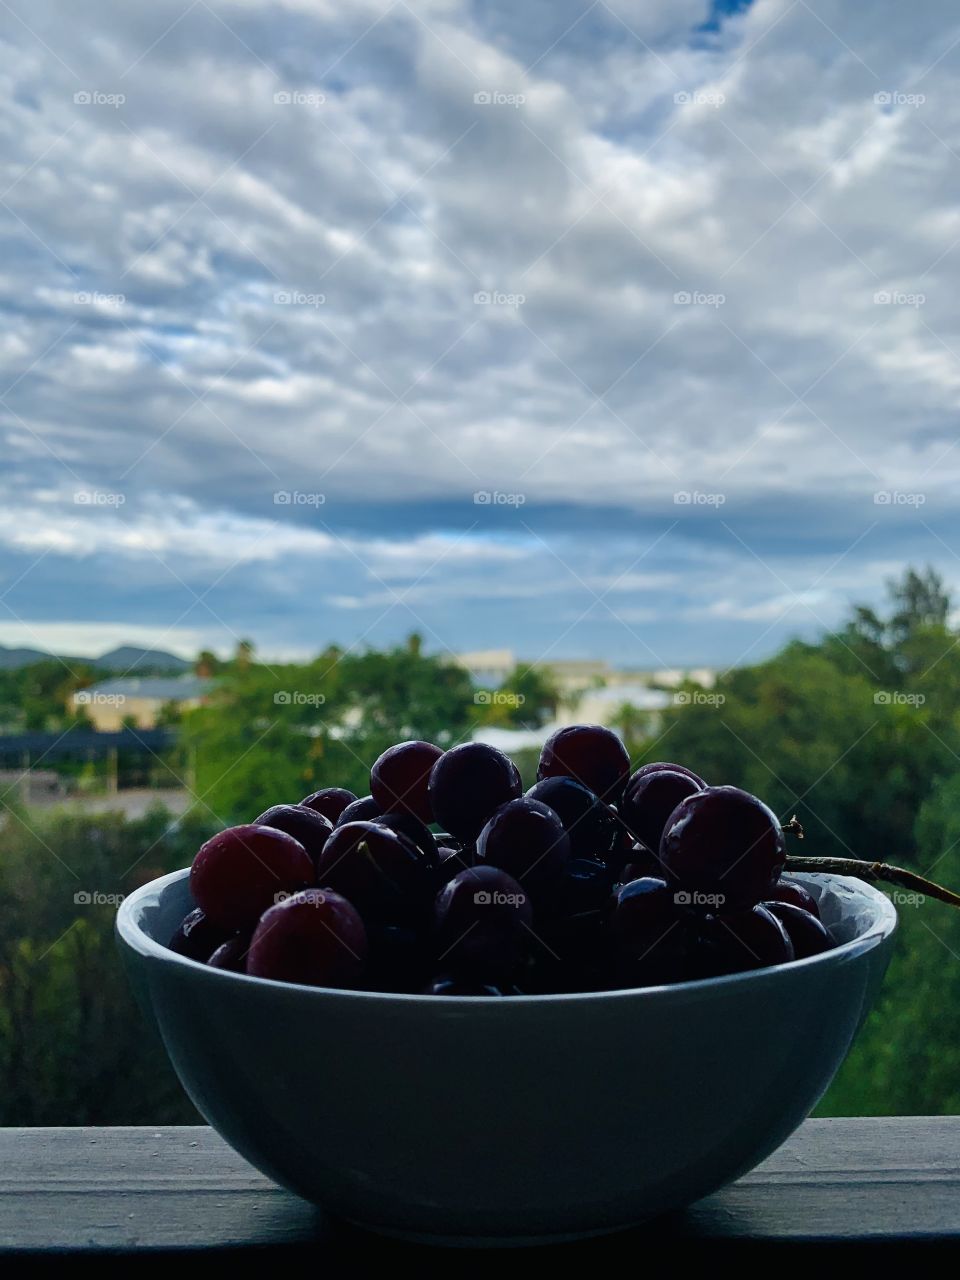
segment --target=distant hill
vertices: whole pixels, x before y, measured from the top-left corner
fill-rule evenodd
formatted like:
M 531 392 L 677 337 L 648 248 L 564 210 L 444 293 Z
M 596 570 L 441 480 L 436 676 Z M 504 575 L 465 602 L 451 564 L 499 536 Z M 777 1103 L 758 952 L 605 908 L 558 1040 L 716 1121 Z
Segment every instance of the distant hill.
M 133 646 L 120 646 L 96 658 L 85 658 L 73 656 L 58 655 L 67 666 L 86 664 L 102 670 L 114 672 L 161 673 L 165 674 L 182 673 L 192 669 L 191 663 L 175 655 L 162 651 L 144 649 Z M 26 648 L 7 648 L 0 645 L 0 669 L 15 669 L 38 662 L 49 660 L 57 656 L 41 650 Z

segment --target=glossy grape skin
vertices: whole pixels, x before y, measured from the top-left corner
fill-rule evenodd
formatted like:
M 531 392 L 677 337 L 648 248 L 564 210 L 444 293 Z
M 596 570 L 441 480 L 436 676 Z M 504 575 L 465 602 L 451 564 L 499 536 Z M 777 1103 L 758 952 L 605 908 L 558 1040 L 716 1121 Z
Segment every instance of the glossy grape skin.
M 702 944 L 707 947 L 714 960 L 714 972 L 718 974 L 737 973 L 792 961 L 795 957 L 794 949 L 783 923 L 764 906 L 757 905 L 735 912 L 728 912 L 708 917 L 700 927 L 700 937 Z
M 363 973 L 368 947 L 366 932 L 360 915 L 348 901 L 330 890 L 308 889 L 274 905 L 264 913 L 253 934 L 247 958 L 247 973 L 254 976 L 315 986 L 353 987 Z
M 473 842 L 487 821 L 501 805 L 520 796 L 522 785 L 519 773 L 513 762 L 502 752 L 487 744 L 476 742 L 467 742 L 452 748 L 443 754 L 433 767 L 429 781 L 429 794 L 436 822 L 461 841 Z
M 681 980 L 685 975 L 691 939 L 691 926 L 684 912 L 677 906 L 675 888 L 659 877 L 642 877 L 620 887 L 616 894 L 611 920 L 611 929 L 617 952 L 616 972 L 620 983 L 636 986 L 658 985 Z
M 382 811 L 371 795 L 360 798 L 345 806 L 335 823 L 335 827 L 340 827 L 352 822 L 363 821 L 371 821 L 383 815 Z
M 832 937 L 819 918 L 802 908 L 785 901 L 780 900 L 763 903 L 764 907 L 782 923 L 791 941 L 797 959 L 803 959 L 832 949 L 835 945 Z
M 608 803 L 617 803 L 623 791 L 630 773 L 629 756 L 621 740 L 610 730 L 601 725 L 587 725 L 567 726 L 556 731 L 548 738 L 542 750 L 538 767 L 538 780 L 554 776 L 569 776 L 580 782 L 602 800 Z
M 555 776 L 540 780 L 525 793 L 526 797 L 546 805 L 556 812 L 569 838 L 572 857 L 603 857 L 609 852 L 614 842 L 617 830 L 614 817 L 590 790 L 574 779 L 564 776 Z
M 685 766 L 670 762 L 652 762 L 641 766 L 631 775 L 627 784 L 627 790 L 639 779 L 657 771 L 666 770 L 683 774 L 697 782 L 701 788 L 706 786 L 704 779 Z
M 380 755 L 372 767 L 370 778 L 370 793 L 383 812 L 408 812 L 425 824 L 433 822 L 433 811 L 429 794 L 429 778 L 432 767 L 443 754 L 440 748 L 428 742 L 413 740 L 394 745 Z
M 429 866 L 424 856 L 408 837 L 376 822 L 356 822 L 338 826 L 328 840 L 317 869 L 317 882 L 322 887 L 329 887 L 354 905 L 368 925 L 406 921 L 425 903 L 432 887 L 429 877 Z
M 804 886 L 795 881 L 781 878 L 776 884 L 769 896 L 769 901 L 778 901 L 793 905 L 820 919 L 819 907 L 815 898 Z
M 477 839 L 475 865 L 497 867 L 511 875 L 534 897 L 558 878 L 570 857 L 570 840 L 559 817 L 552 808 L 534 799 L 522 797 L 502 805 L 484 826 Z
M 394 812 L 383 814 L 372 819 L 376 824 L 403 834 L 417 846 L 430 866 L 435 867 L 439 866 L 439 853 L 436 839 L 433 834 L 423 822 L 412 814 Z
M 246 958 L 250 943 L 249 937 L 236 935 L 220 946 L 212 953 L 207 961 L 209 966 L 239 973 L 246 972 Z
M 278 804 L 269 808 L 254 820 L 254 824 L 269 827 L 289 834 L 301 843 L 316 866 L 327 839 L 333 830 L 333 823 L 317 811 L 301 805 Z
M 620 803 L 619 812 L 627 826 L 643 846 L 651 850 L 658 849 L 668 819 L 681 801 L 702 789 L 692 777 L 672 770 L 660 769 L 648 773 L 629 784 Z
M 204 964 L 216 949 L 229 939 L 230 932 L 213 923 L 201 909 L 195 908 L 186 915 L 168 944 L 172 951 Z
M 346 806 L 357 800 L 356 794 L 344 788 L 329 787 L 312 792 L 298 803 L 304 806 L 314 810 L 329 819 L 331 823 L 335 825 Z
M 249 824 L 223 830 L 206 842 L 195 856 L 190 873 L 190 887 L 194 899 L 211 921 L 230 932 L 252 928 L 260 917 L 276 900 L 279 894 L 293 892 L 307 887 L 314 882 L 314 866 L 303 845 L 293 837 L 272 827 Z
M 721 910 L 730 910 L 768 899 L 783 870 L 785 857 L 785 839 L 779 821 L 769 808 L 754 796 L 736 787 L 706 787 L 682 800 L 669 819 L 660 844 L 659 857 L 666 873 L 686 889 L 719 897 Z
M 522 886 L 508 874 L 495 867 L 475 867 L 459 873 L 445 885 L 437 896 L 434 911 L 435 954 L 439 963 L 458 974 L 486 983 L 507 980 L 519 969 L 529 945 L 532 910 Z

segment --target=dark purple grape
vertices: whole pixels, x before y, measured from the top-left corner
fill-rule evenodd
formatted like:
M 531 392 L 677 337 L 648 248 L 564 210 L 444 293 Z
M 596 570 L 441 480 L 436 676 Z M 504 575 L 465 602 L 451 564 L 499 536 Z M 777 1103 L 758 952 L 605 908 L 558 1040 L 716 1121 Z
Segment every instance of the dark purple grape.
M 785 857 L 785 839 L 779 822 L 771 810 L 759 799 L 736 787 L 707 787 L 682 800 L 669 819 L 660 844 L 659 857 L 667 873 L 686 889 L 715 897 L 723 911 L 769 899 L 783 870 Z
M 764 907 L 779 920 L 784 927 L 791 941 L 796 959 L 803 959 L 832 949 L 835 944 L 831 935 L 819 918 L 802 908 L 784 900 L 776 900 L 763 903 Z
M 788 962 L 795 958 L 794 949 L 783 923 L 764 906 L 757 905 L 738 911 L 709 916 L 700 925 L 700 941 L 712 957 L 714 972 L 723 974 L 736 973 Z
M 433 867 L 439 866 L 439 852 L 435 836 L 420 819 L 411 814 L 403 812 L 394 812 L 380 815 L 372 820 L 378 825 L 383 826 L 407 836 L 419 849 L 428 863 Z
M 611 920 L 611 928 L 617 952 L 617 972 L 619 980 L 625 984 L 637 986 L 658 985 L 682 980 L 685 975 L 691 944 L 691 925 L 677 904 L 675 890 L 659 877 L 643 877 L 622 886 L 617 892 Z
M 617 830 L 614 817 L 607 807 L 600 802 L 594 793 L 573 778 L 557 776 L 542 779 L 526 792 L 526 797 L 547 805 L 556 812 L 568 835 L 572 857 L 604 857 L 613 845 Z
M 168 944 L 170 949 L 177 953 L 202 963 L 206 962 L 215 950 L 231 937 L 231 932 L 212 922 L 201 909 L 195 908 L 186 915 Z
M 371 796 L 365 796 L 352 802 L 344 807 L 334 825 L 338 827 L 357 821 L 371 821 L 383 815 L 382 811 Z
M 663 871 L 658 856 L 639 844 L 632 847 L 629 856 L 629 860 L 619 873 L 619 883 L 626 884 L 633 880 L 649 876 L 662 877 Z
M 221 945 L 212 953 L 207 962 L 209 966 L 240 973 L 246 972 L 246 958 L 250 943 L 250 937 L 237 935 Z
M 598 859 L 586 858 L 572 858 L 563 868 L 545 906 L 544 914 L 553 919 L 575 916 L 588 912 L 599 912 L 608 904 L 614 885 L 614 872 L 608 864 Z
M 467 742 L 452 748 L 443 754 L 433 767 L 429 782 L 429 792 L 436 822 L 462 841 L 473 842 L 494 812 L 503 804 L 520 796 L 522 785 L 519 773 L 512 761 L 502 752 L 485 743 Z
M 313 792 L 298 803 L 312 809 L 326 817 L 335 825 L 346 806 L 356 801 L 357 797 L 353 792 L 344 788 L 328 787 Z
M 548 738 L 542 750 L 538 768 L 538 780 L 556 776 L 572 777 L 590 790 L 600 799 L 608 803 L 618 803 L 630 773 L 629 756 L 622 742 L 611 730 L 599 725 L 586 724 L 569 726 L 559 729 Z
M 427 742 L 414 740 L 396 744 L 381 754 L 371 769 L 370 782 L 371 795 L 384 813 L 396 811 L 411 813 L 423 823 L 433 822 L 433 813 L 428 788 L 431 768 L 443 754 L 441 748 Z
M 252 928 L 279 895 L 308 887 L 314 880 L 314 866 L 302 844 L 292 836 L 268 826 L 249 824 L 226 829 L 214 836 L 203 845 L 195 857 L 190 871 L 190 887 L 194 899 L 209 918 L 229 933 Z
M 619 812 L 629 829 L 646 848 L 652 850 L 658 849 L 668 819 L 681 801 L 702 789 L 699 783 L 686 774 L 659 768 L 629 783 L 620 804 Z
M 351 903 L 331 890 L 307 889 L 273 906 L 264 913 L 253 935 L 247 958 L 247 973 L 254 976 L 315 986 L 348 987 L 355 985 L 364 968 L 368 945 L 363 921 Z
M 375 822 L 356 822 L 336 827 L 327 843 L 317 869 L 317 882 L 322 887 L 329 887 L 353 904 L 369 926 L 377 922 L 398 923 L 408 920 L 426 901 L 433 886 L 429 876 L 429 865 L 424 856 L 407 836 Z
M 438 963 L 462 975 L 468 975 L 483 982 L 497 982 L 508 979 L 518 970 L 529 946 L 532 911 L 522 886 L 508 874 L 495 867 L 475 867 L 459 873 L 443 887 L 437 897 L 434 910 L 436 953 Z
M 317 811 L 301 805 L 280 804 L 270 807 L 254 820 L 254 824 L 269 827 L 291 835 L 301 843 L 316 866 L 327 839 L 333 830 L 333 823 Z
M 700 787 L 705 787 L 706 783 L 700 776 L 685 766 L 669 762 L 652 762 L 641 766 L 631 775 L 627 784 L 627 790 L 639 779 L 657 771 L 666 770 L 683 774 L 689 777 L 698 783 Z
M 503 989 L 499 986 L 466 979 L 452 975 L 441 975 L 434 978 L 422 988 L 422 994 L 440 996 L 471 996 L 502 997 L 521 993 L 518 989 L 509 987 Z
M 816 900 L 810 892 L 798 882 L 784 878 L 780 878 L 769 896 L 769 901 L 778 901 L 793 905 L 806 911 L 818 919 L 820 915 L 819 907 Z
M 535 897 L 555 881 L 570 858 L 570 842 L 559 816 L 552 808 L 534 799 L 523 797 L 503 804 L 489 820 L 478 836 L 476 850 L 476 865 L 497 867 L 511 875 Z

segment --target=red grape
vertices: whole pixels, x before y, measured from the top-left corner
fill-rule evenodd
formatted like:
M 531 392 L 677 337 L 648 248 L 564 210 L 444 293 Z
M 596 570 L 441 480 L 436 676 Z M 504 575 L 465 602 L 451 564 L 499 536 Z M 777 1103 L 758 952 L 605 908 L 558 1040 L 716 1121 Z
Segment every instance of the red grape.
M 802 908 L 781 900 L 763 903 L 766 909 L 782 923 L 792 943 L 796 958 L 801 959 L 833 949 L 834 943 L 829 932 L 818 918 Z
M 195 908 L 187 914 L 179 926 L 169 944 L 170 950 L 202 963 L 206 962 L 214 951 L 229 938 L 231 932 L 213 923 L 201 909 Z
M 212 922 L 232 932 L 252 927 L 279 894 L 305 888 L 313 882 L 314 867 L 302 844 L 292 836 L 267 826 L 250 824 L 226 829 L 209 839 L 195 856 L 190 875 L 190 887 L 195 900 Z
M 665 769 L 652 771 L 630 783 L 620 803 L 619 812 L 629 829 L 646 848 L 657 851 L 667 821 L 680 801 L 702 789 L 698 783 L 687 774 Z
M 631 775 L 627 785 L 627 790 L 639 779 L 657 771 L 666 770 L 683 774 L 691 778 L 698 783 L 701 788 L 707 785 L 701 777 L 685 766 L 669 762 L 652 762 L 641 766 Z
M 446 830 L 462 841 L 473 842 L 494 812 L 503 804 L 520 796 L 522 789 L 520 775 L 513 762 L 502 752 L 487 744 L 476 742 L 467 742 L 450 749 L 433 765 L 429 781 L 429 792 L 435 820 Z
M 436 867 L 440 861 L 437 842 L 433 834 L 423 822 L 412 814 L 404 812 L 384 813 L 372 819 L 377 824 L 403 834 L 415 844 L 430 865 Z
M 407 836 L 374 822 L 354 822 L 337 827 L 327 842 L 317 869 L 317 882 L 322 887 L 330 887 L 353 904 L 368 924 L 382 922 L 399 923 L 425 902 L 432 885 L 429 878 L 429 864 L 422 853 Z
M 333 823 L 317 811 L 301 805 L 280 804 L 270 807 L 254 820 L 254 824 L 282 831 L 298 840 L 304 847 L 314 864 L 316 865 L 328 837 L 333 830 Z
M 572 857 L 604 857 L 610 850 L 618 831 L 613 814 L 589 789 L 570 777 L 555 776 L 546 778 L 538 782 L 526 792 L 526 797 L 549 806 L 556 812 L 568 835 Z
M 250 943 L 249 937 L 237 935 L 225 942 L 214 951 L 206 962 L 209 966 L 241 973 L 246 971 L 246 958 Z
M 357 800 L 356 794 L 344 788 L 328 787 L 313 792 L 298 803 L 322 814 L 335 824 L 346 806 Z
M 470 975 L 484 982 L 508 978 L 517 970 L 527 949 L 532 917 L 531 907 L 522 886 L 512 877 L 498 868 L 486 866 L 467 869 L 453 877 L 438 894 L 434 910 L 438 960 L 458 973 Z
M 534 799 L 522 797 L 502 805 L 489 820 L 478 836 L 476 850 L 476 864 L 497 867 L 511 875 L 533 894 L 556 879 L 570 857 L 570 840 L 555 810 Z
M 335 822 L 335 827 L 339 827 L 351 822 L 362 821 L 370 821 L 382 815 L 382 811 L 370 795 L 354 800 L 344 807 Z
M 409 812 L 426 824 L 434 820 L 428 787 L 431 768 L 443 754 L 441 749 L 427 742 L 414 740 L 396 744 L 380 755 L 371 769 L 370 782 L 371 795 L 383 812 Z
M 664 869 L 685 889 L 716 898 L 723 910 L 767 900 L 783 869 L 785 856 L 785 839 L 778 819 L 762 801 L 735 786 L 706 787 L 682 800 L 668 820 L 660 843 L 659 856 Z
M 363 970 L 367 953 L 367 936 L 362 920 L 353 905 L 331 890 L 308 889 L 279 902 L 264 913 L 253 935 L 247 959 L 247 973 L 254 976 L 315 986 L 343 987 L 355 985 Z
M 780 878 L 769 895 L 769 900 L 791 904 L 804 910 L 819 919 L 820 915 L 819 908 L 816 900 L 808 890 L 797 881 Z
M 737 912 L 725 913 L 707 917 L 701 927 L 701 938 L 712 953 L 719 973 L 735 973 L 788 962 L 795 958 L 794 949 L 783 923 L 764 906 L 756 905 Z
M 568 776 L 574 778 L 604 801 L 615 804 L 619 799 L 630 773 L 629 756 L 621 740 L 610 730 L 601 725 L 569 725 L 556 731 L 547 740 L 542 750 L 538 768 L 538 780 L 555 776 Z

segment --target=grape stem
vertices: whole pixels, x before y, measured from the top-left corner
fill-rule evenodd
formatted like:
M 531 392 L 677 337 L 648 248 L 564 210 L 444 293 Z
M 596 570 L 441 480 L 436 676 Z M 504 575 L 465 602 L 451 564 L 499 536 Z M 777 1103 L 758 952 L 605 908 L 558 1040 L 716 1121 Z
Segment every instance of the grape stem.
M 855 859 L 828 857 L 787 856 L 785 871 L 790 872 L 823 873 L 845 875 L 873 881 L 884 881 L 915 893 L 941 901 L 960 910 L 960 895 L 921 876 L 905 869 L 880 862 L 869 862 Z

